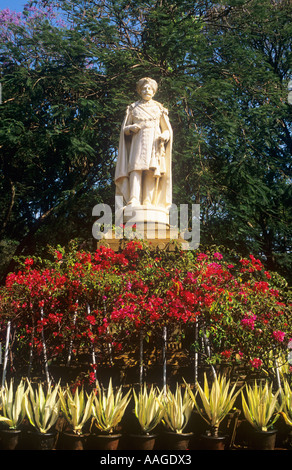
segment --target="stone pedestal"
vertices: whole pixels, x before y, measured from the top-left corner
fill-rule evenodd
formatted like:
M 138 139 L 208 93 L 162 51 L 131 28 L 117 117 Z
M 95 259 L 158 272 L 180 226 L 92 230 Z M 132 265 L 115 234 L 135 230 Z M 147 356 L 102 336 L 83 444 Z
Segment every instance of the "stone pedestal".
M 104 246 L 112 248 L 115 252 L 121 250 L 129 240 L 143 240 L 147 242 L 150 248 L 157 248 L 172 251 L 178 246 L 186 250 L 187 244 L 177 229 L 169 227 L 169 212 L 161 207 L 142 206 L 125 206 L 123 216 L 124 227 L 115 233 L 113 230 L 111 234 L 105 233 L 104 238 L 98 241 L 97 246 Z
M 156 224 L 157 228 L 167 226 L 165 227 L 169 227 L 169 211 L 163 208 L 152 206 L 147 206 L 143 205 L 137 206 L 133 206 L 129 205 L 124 208 L 123 215 L 123 220 L 125 225 L 131 226 L 134 224 L 138 226 L 142 224 Z
M 115 238 L 114 234 L 111 238 L 103 238 L 97 241 L 97 248 L 104 246 L 112 249 L 117 252 L 123 249 L 127 243 L 131 240 L 144 240 L 149 244 L 149 248 L 153 250 L 157 248 L 162 250 L 173 251 L 178 247 L 186 249 L 187 243 L 181 236 L 180 234 L 175 238 L 170 238 L 170 231 L 166 231 L 166 238 L 150 238 L 144 237 L 143 239 L 138 236 L 133 237 L 129 238 L 124 237 L 122 238 Z

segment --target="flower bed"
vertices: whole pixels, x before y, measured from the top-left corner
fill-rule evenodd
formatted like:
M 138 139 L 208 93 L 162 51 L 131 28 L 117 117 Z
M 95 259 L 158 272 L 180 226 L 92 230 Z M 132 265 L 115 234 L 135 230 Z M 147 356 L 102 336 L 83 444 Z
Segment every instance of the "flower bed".
M 53 427 L 58 431 L 58 440 L 53 442 L 56 448 L 68 445 L 69 436 L 64 437 L 64 426 L 73 430 L 76 446 L 95 446 L 92 439 L 81 441 L 80 432 L 73 429 L 69 410 L 65 409 L 76 399 L 83 401 L 79 417 L 82 433 L 91 436 L 91 425 L 98 415 L 93 413 L 93 400 L 102 390 L 96 388 L 97 380 L 104 385 L 116 368 L 118 373 L 113 380 L 123 395 L 129 393 L 126 409 L 120 424 L 114 426 L 120 433 L 119 448 L 132 448 L 127 438 L 138 427 L 133 415 L 134 391 L 147 380 L 148 388 L 159 386 L 164 398 L 162 415 L 169 409 L 169 416 L 181 417 L 179 434 L 191 433 L 190 448 L 202 445 L 199 430 L 204 430 L 204 420 L 195 404 L 195 398 L 186 392 L 202 385 L 204 372 L 208 372 L 211 383 L 223 371 L 233 385 L 239 378 L 236 387 L 251 384 L 250 379 L 267 379 L 277 400 L 284 380 L 291 385 L 291 372 L 287 354 L 292 335 L 291 300 L 286 281 L 275 273 L 267 272 L 261 262 L 253 256 L 242 258 L 231 252 L 220 252 L 217 248 L 200 251 L 183 252 L 178 248 L 173 252 L 154 250 L 151 245 L 135 240 L 128 242 L 120 253 L 103 247 L 93 252 L 82 250 L 73 242 L 67 249 L 60 247 L 49 249 L 47 259 L 25 258 L 19 260 L 19 271 L 9 274 L 0 294 L 1 340 L 3 346 L 2 393 L 8 380 L 26 377 L 33 387 L 42 382 L 49 390 L 52 383 L 66 394 L 57 411 L 58 418 Z M 231 410 L 221 424 L 229 436 L 224 446 L 234 445 L 234 434 L 239 416 Z M 23 417 L 23 433 L 22 446 L 26 446 L 33 427 L 33 407 L 26 406 Z M 167 423 L 168 431 L 172 433 L 170 419 L 160 417 L 155 430 L 160 437 L 156 441 L 156 448 L 164 448 L 162 436 L 165 431 L 162 422 Z M 174 412 L 166 403 L 166 396 L 173 397 L 175 388 L 180 407 Z M 289 403 L 285 416 L 277 409 L 270 418 L 281 416 L 285 426 L 290 426 Z M 180 411 L 183 400 L 187 401 L 188 419 Z M 243 422 L 247 423 L 241 402 L 239 408 Z M 205 445 L 210 445 L 210 436 L 206 436 Z M 201 407 L 207 403 L 201 394 Z M 108 385 L 108 393 L 113 396 L 113 389 Z M 284 394 L 290 396 L 286 387 Z M 239 394 L 235 400 L 238 407 Z
M 73 242 L 67 249 L 60 247 L 50 249 L 47 259 L 31 258 L 20 259 L 19 271 L 9 274 L 0 294 L 1 345 L 7 344 L 4 356 L 9 362 L 7 374 L 14 375 L 39 376 L 45 371 L 48 381 L 51 376 L 50 368 L 75 366 L 77 380 L 78 370 L 82 370 L 81 379 L 91 382 L 98 378 L 99 367 L 120 364 L 119 358 L 126 358 L 126 364 L 131 361 L 140 368 L 140 380 L 143 375 L 142 364 L 149 360 L 155 348 L 161 350 L 161 361 L 165 364 L 165 348 L 171 338 L 183 345 L 184 359 L 193 365 L 198 353 L 202 364 L 216 367 L 220 365 L 239 365 L 243 371 L 274 373 L 276 365 L 280 366 L 287 361 L 287 348 L 292 335 L 291 300 L 286 281 L 276 273 L 267 272 L 262 263 L 251 255 L 246 259 L 230 252 L 222 253 L 215 248 L 202 251 L 182 251 L 178 248 L 175 252 L 152 250 L 151 245 L 134 240 L 128 242 L 123 250 L 117 253 L 110 249 L 102 247 L 92 253 L 81 249 Z

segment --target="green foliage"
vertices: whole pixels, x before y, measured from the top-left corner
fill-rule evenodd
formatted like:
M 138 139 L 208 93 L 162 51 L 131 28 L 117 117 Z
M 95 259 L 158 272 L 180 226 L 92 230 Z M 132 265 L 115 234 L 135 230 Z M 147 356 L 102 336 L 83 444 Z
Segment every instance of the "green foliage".
M 162 397 L 163 391 L 158 390 L 151 385 L 149 392 L 148 392 L 146 383 L 144 385 L 137 394 L 133 388 L 133 393 L 135 405 L 134 411 L 135 415 L 138 420 L 142 433 L 147 434 L 154 430 L 160 422 L 163 414 L 163 410 L 160 404 Z
M 267 382 L 258 384 L 256 380 L 252 386 L 246 384 L 246 399 L 243 391 L 242 393 L 242 407 L 245 418 L 255 429 L 262 431 L 268 431 L 275 423 L 279 419 L 278 406 L 278 396 L 281 390 L 278 390 L 274 395 L 273 390 L 273 385 Z
M 282 394 L 283 406 L 281 413 L 284 419 L 286 424 L 290 427 L 292 427 L 292 390 L 291 386 L 288 381 L 285 377 L 283 384 Z
M 65 364 L 72 352 L 75 363 L 83 351 L 102 350 L 101 357 L 107 362 L 110 358 L 104 344 L 112 345 L 113 361 L 118 355 L 138 354 L 141 336 L 151 347 L 161 341 L 162 328 L 167 326 L 168 336 L 181 335 L 183 346 L 192 356 L 192 343 L 195 337 L 195 328 L 198 327 L 198 340 L 195 346 L 203 362 L 215 365 L 241 366 L 248 374 L 258 369 L 275 378 L 275 360 L 280 370 L 287 366 L 287 347 L 292 336 L 291 311 L 291 293 L 285 280 L 277 274 L 268 272 L 260 260 L 251 255 L 245 259 L 230 250 L 218 251 L 221 247 L 211 247 L 204 251 L 183 251 L 178 248 L 174 251 L 152 250 L 150 244 L 134 240 L 125 244 L 120 253 L 103 246 L 93 252 L 86 250 L 75 242 L 66 247 L 51 248 L 47 259 L 22 257 L 16 270 L 7 277 L 6 285 L 0 289 L 0 312 L 4 326 L 9 319 L 17 334 L 12 351 L 14 365 L 20 374 L 25 374 L 32 361 L 37 369 L 41 364 L 43 352 L 43 334 L 46 342 L 47 357 L 56 364 Z M 91 372 L 90 380 L 97 378 Z
M 251 250 L 266 260 L 268 268 L 289 276 L 291 272 L 291 188 L 289 176 L 291 149 L 291 113 L 287 98 L 287 88 L 291 58 L 291 25 L 289 21 L 290 5 L 288 0 L 239 2 L 234 0 L 216 2 L 104 0 L 96 2 L 65 0 L 56 9 L 56 1 L 32 1 L 38 7 L 53 6 L 66 23 L 60 27 L 56 17 L 40 16 L 34 18 L 27 12 L 24 20 L 19 24 L 2 25 L 1 35 L 7 34 L 9 39 L 3 41 L 0 68 L 3 102 L 1 106 L 0 146 L 0 193 L 1 235 L 4 241 L 18 243 L 17 254 L 39 252 L 47 242 L 64 244 L 77 235 L 84 240 L 91 239 L 91 209 L 98 201 L 113 204 L 114 188 L 113 177 L 120 125 L 127 105 L 136 99 L 135 82 L 143 75 L 149 75 L 159 81 L 158 99 L 168 108 L 174 132 L 173 167 L 174 203 L 201 203 L 201 239 L 204 244 L 223 244 L 245 255 Z
M 25 400 L 28 390 L 26 389 L 24 379 L 19 383 L 15 389 L 14 382 L 12 378 L 8 386 L 7 381 L 4 386 L 0 391 L 0 403 L 1 409 L 0 422 L 4 422 L 4 425 L 8 425 L 9 429 L 18 429 L 23 422 L 26 413 L 25 408 Z
M 168 429 L 179 434 L 183 433 L 183 432 L 189 421 L 191 416 L 194 405 L 193 401 L 190 397 L 187 389 L 185 389 L 183 393 L 181 385 L 177 384 L 174 394 L 168 387 L 165 391 L 165 396 L 162 396 L 161 402 L 161 406 L 163 410 L 162 422 L 166 427 Z
M 26 414 L 32 426 L 40 433 L 47 433 L 56 423 L 60 414 L 59 383 L 53 387 L 49 383 L 45 392 L 41 383 L 39 383 L 36 389 L 27 378 L 29 392 L 25 397 L 25 404 Z
M 241 390 L 236 390 L 237 384 L 235 383 L 231 388 L 230 379 L 229 381 L 225 375 L 216 375 L 213 380 L 211 385 L 209 387 L 207 376 L 208 375 L 204 374 L 204 385 L 202 388 L 198 382 L 196 385 L 197 389 L 197 393 L 193 392 L 189 385 L 187 385 L 188 390 L 194 405 L 200 415 L 208 424 L 210 428 L 209 430 L 212 436 L 218 436 L 219 428 L 220 424 L 231 410 L 234 406 L 235 401 Z M 198 394 L 201 400 L 199 402 L 196 395 Z
M 67 422 L 70 426 L 73 432 L 78 435 L 82 433 L 84 426 L 91 416 L 92 414 L 92 407 L 93 397 L 92 393 L 88 396 L 82 387 L 81 390 L 77 387 L 74 393 L 71 391 L 69 385 L 64 389 L 60 389 L 59 394 L 61 406 L 61 410 Z
M 124 396 L 121 387 L 116 391 L 113 388 L 112 383 L 112 379 L 110 379 L 107 391 L 101 388 L 98 382 L 96 382 L 96 389 L 93 393 L 92 414 L 94 418 L 94 422 L 96 426 L 101 432 L 109 434 L 114 432 L 122 419 L 131 398 L 131 388 Z

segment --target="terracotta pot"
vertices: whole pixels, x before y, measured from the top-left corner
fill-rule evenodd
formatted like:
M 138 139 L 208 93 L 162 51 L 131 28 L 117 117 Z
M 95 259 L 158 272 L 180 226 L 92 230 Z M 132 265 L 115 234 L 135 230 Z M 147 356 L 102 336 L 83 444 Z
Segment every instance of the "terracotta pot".
M 21 436 L 21 430 L 9 429 L 5 430 L 3 428 L 0 432 L 0 443 L 1 449 L 6 450 L 15 450 L 19 448 Z
M 88 439 L 86 448 L 90 450 L 117 450 L 121 436 L 121 434 L 91 434 Z
M 156 441 L 157 435 L 155 434 L 131 434 L 128 436 L 127 443 L 128 441 L 127 449 L 130 450 L 153 450 Z
M 204 434 L 202 435 L 201 436 L 201 440 L 202 448 L 205 450 L 224 450 L 225 448 L 226 436 L 211 436 Z
M 51 450 L 54 448 L 56 440 L 57 433 L 54 431 L 43 433 L 36 431 L 28 431 L 28 435 L 30 443 L 29 447 L 33 450 Z
M 261 431 L 260 431 L 253 429 L 250 434 L 249 445 L 250 448 L 254 450 L 274 450 L 275 448 L 275 444 L 276 440 L 277 430 Z
M 79 435 L 74 433 L 67 432 L 63 432 L 61 436 L 61 444 L 60 442 L 61 447 L 65 450 L 84 450 L 87 436 L 82 434 L 83 435 Z
M 186 433 L 178 433 L 170 431 L 165 431 L 163 434 L 163 448 L 167 450 L 185 450 L 189 449 L 189 447 L 190 441 L 193 435 L 193 433 L 192 432 Z

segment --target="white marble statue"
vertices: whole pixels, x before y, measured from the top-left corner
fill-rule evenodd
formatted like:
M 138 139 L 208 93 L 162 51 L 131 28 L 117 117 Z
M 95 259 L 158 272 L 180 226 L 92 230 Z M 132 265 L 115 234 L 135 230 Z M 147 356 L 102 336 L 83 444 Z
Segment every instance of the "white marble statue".
M 158 102 L 153 99 L 158 87 L 156 81 L 147 77 L 137 81 L 137 91 L 141 99 L 128 106 L 121 130 L 118 155 L 115 174 L 116 196 L 122 196 L 123 206 L 160 208 L 166 210 L 172 205 L 172 174 L 171 165 L 172 143 L 172 130 L 168 116 L 168 111 Z

